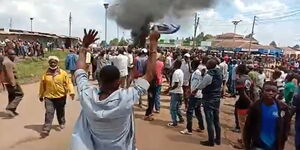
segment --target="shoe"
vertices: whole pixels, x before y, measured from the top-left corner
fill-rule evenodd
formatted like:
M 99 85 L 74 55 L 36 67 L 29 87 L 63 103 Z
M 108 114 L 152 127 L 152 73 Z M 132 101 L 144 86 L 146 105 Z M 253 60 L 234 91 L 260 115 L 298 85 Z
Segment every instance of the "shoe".
M 214 147 L 214 143 L 212 143 L 208 141 L 201 141 L 200 144 L 204 146 Z
M 151 116 L 145 116 L 144 119 L 146 121 L 153 121 L 155 119 Z
M 15 117 L 16 116 L 14 112 L 11 110 L 6 110 L 6 114 L 11 117 Z
M 157 110 L 153 112 L 159 114 L 160 112 L 161 111 Z
M 49 136 L 49 131 L 43 130 L 40 135 L 41 135 L 42 138 L 44 138 L 48 136 Z
M 195 130 L 196 132 L 203 133 L 204 132 L 204 128 L 203 130 L 199 128 Z
M 192 132 L 190 132 L 186 129 L 182 131 L 180 131 L 181 134 L 186 135 L 192 135 Z
M 184 123 L 184 119 L 179 119 L 181 120 L 177 122 L 180 124 L 183 124 Z
M 200 144 L 204 146 L 214 147 L 214 143 L 212 143 L 208 141 L 201 141 Z
M 15 116 L 18 116 L 20 114 L 14 111 L 13 112 Z
M 59 127 L 62 131 L 65 127 L 65 125 L 59 125 Z
M 167 126 L 170 127 L 177 127 L 179 125 L 172 123 L 168 123 Z
M 221 145 L 221 141 L 219 140 L 215 140 L 215 144 L 217 145 Z

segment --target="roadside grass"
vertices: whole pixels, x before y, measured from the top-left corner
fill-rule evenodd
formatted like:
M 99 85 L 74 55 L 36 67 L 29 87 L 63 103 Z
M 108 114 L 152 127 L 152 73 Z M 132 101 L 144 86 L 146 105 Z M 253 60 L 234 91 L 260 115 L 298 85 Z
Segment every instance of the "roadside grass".
M 45 53 L 45 57 L 43 58 L 37 58 L 35 57 L 31 58 L 27 58 L 24 60 L 23 60 L 16 64 L 16 69 L 17 73 L 18 81 L 20 84 L 25 84 L 37 82 L 40 80 L 41 76 L 46 70 L 48 67 L 48 59 L 47 61 L 48 56 L 56 56 L 60 59 L 59 66 L 63 69 L 65 69 L 65 63 L 64 65 L 65 58 L 68 53 L 67 51 L 57 50 L 53 50 L 55 51 L 47 52 Z

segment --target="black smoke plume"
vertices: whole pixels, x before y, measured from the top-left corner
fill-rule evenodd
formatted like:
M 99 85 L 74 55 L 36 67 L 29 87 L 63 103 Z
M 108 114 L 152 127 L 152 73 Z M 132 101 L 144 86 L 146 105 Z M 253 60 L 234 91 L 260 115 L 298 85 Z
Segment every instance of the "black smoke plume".
M 148 35 L 150 31 L 149 30 L 149 26 L 151 22 L 155 22 L 164 18 L 165 16 L 170 15 L 180 18 L 189 15 L 191 15 L 197 11 L 207 8 L 212 7 L 212 6 L 216 0 L 115 0 L 109 10 L 109 16 L 117 22 L 117 24 L 124 28 L 132 31 L 131 35 L 134 40 L 134 43 L 136 46 L 143 47 L 145 46 L 145 39 Z

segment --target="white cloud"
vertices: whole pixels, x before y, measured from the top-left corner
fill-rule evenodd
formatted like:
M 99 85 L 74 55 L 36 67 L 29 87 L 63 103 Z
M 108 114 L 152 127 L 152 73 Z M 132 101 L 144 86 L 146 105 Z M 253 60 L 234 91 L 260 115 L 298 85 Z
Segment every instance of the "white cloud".
M 104 38 L 104 14 L 103 2 L 107 0 L 0 0 L 0 28 L 4 27 L 8 27 L 10 18 L 13 18 L 13 28 L 30 30 L 30 17 L 34 17 L 33 26 L 35 31 L 50 32 L 67 35 L 68 33 L 68 21 L 69 13 L 72 12 L 73 22 L 72 35 L 77 36 L 82 36 L 82 32 L 83 28 L 93 28 L 100 31 L 100 39 Z M 285 2 L 295 1 L 296 2 L 299 0 L 219 0 L 227 3 L 217 7 L 219 7 L 204 10 L 199 12 L 201 21 L 199 32 L 203 32 L 213 34 L 219 34 L 229 32 L 233 32 L 232 20 L 243 20 L 243 22 L 238 25 L 237 32 L 244 35 L 250 33 L 254 14 L 258 14 L 262 18 L 267 18 L 281 15 L 291 10 L 289 5 Z M 289 23 L 285 23 L 266 25 L 258 24 L 255 29 L 256 33 L 255 37 L 263 43 L 266 44 L 273 40 L 277 41 L 282 45 L 290 45 L 295 44 L 295 34 L 299 34 L 296 23 L 291 22 Z M 182 25 L 182 30 L 169 37 L 185 37 L 193 35 L 193 30 L 194 16 L 190 15 L 180 19 L 176 18 L 168 17 L 161 21 L 167 23 L 177 23 Z M 108 26 L 108 39 L 111 39 L 117 36 L 117 27 L 115 22 L 109 19 Z M 125 31 L 124 33 L 126 37 L 130 37 L 130 31 Z M 229 16 L 224 15 L 224 11 L 230 11 L 226 13 L 231 15 Z M 120 36 L 123 36 L 123 30 L 120 30 Z

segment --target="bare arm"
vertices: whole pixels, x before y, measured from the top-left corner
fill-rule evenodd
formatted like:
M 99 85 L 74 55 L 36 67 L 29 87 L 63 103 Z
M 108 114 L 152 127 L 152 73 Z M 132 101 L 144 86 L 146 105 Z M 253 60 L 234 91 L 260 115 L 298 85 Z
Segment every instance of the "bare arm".
M 160 38 L 160 34 L 158 32 L 154 32 L 150 34 L 150 47 L 149 56 L 147 64 L 147 71 L 143 78 L 149 82 L 151 82 L 156 73 L 156 67 L 157 53 L 158 39 Z

